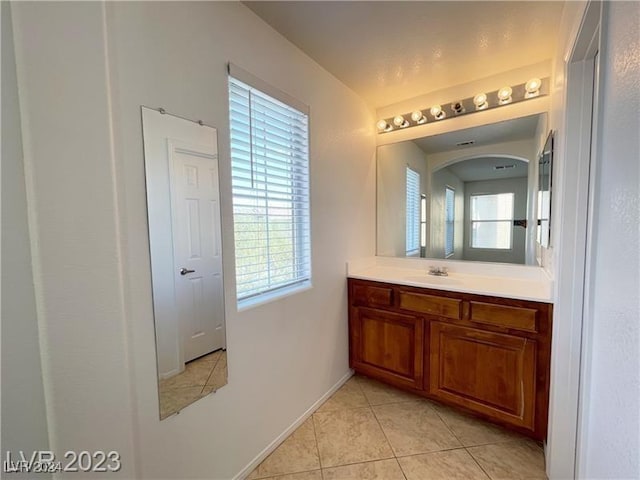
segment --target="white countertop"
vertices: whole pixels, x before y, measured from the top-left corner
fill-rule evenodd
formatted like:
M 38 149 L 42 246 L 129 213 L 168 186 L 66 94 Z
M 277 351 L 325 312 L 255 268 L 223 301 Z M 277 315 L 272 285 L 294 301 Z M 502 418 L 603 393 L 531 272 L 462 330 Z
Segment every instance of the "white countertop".
M 542 267 L 479 262 L 466 262 L 431 259 L 376 257 L 369 257 L 348 262 L 347 269 L 348 277 L 396 284 L 466 293 L 535 301 L 552 303 L 553 282 Z M 448 268 L 449 276 L 443 277 L 428 275 L 428 270 L 431 266 Z

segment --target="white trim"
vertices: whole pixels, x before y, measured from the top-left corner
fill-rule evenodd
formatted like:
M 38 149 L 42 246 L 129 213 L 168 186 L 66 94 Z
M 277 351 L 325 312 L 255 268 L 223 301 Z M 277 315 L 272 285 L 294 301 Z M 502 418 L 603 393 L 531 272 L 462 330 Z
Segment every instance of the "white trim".
M 353 376 L 354 372 L 350 370 L 306 411 L 278 436 L 247 465 L 240 472 L 234 476 L 232 480 L 243 480 L 269 455 L 295 431 L 300 426 L 332 395 Z
M 601 21 L 601 2 L 591 1 L 582 12 L 581 20 L 565 62 L 564 74 L 566 81 L 563 124 L 560 129 L 558 146 L 562 153 L 561 162 L 554 162 L 554 169 L 559 168 L 561 187 L 561 209 L 553 207 L 554 231 L 559 232 L 555 242 L 558 256 L 555 266 L 557 274 L 552 342 L 551 385 L 549 404 L 549 428 L 547 450 L 547 474 L 549 478 L 575 478 L 577 454 L 579 443 L 578 416 L 580 401 L 580 386 L 583 334 L 588 322 L 584 315 L 585 297 L 589 283 L 586 257 L 590 240 L 589 221 L 590 211 L 589 198 L 590 166 L 597 162 L 592 151 L 592 135 L 597 136 L 597 132 L 592 132 L 592 113 L 593 71 L 593 48 L 598 46 L 598 33 Z
M 310 116 L 310 106 L 282 91 L 232 63 L 228 63 L 228 71 L 229 75 L 254 88 L 288 105 L 309 116 Z

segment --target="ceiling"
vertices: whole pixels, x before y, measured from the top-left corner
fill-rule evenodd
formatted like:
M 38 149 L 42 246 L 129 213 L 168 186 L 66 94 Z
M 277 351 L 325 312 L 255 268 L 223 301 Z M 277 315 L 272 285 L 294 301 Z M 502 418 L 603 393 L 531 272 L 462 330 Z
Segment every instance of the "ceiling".
M 482 157 L 459 162 L 446 168 L 459 178 L 462 182 L 504 179 L 509 178 L 528 177 L 528 163 L 520 160 L 506 158 Z M 512 167 L 496 170 L 494 167 L 496 166 L 502 167 L 507 166 Z
M 464 2 L 452 1 L 353 1 L 244 1 L 246 6 L 358 94 L 374 109 L 447 87 L 468 82 L 552 58 L 555 50 L 563 2 L 551 1 L 493 2 L 477 1 Z
M 469 147 L 480 147 L 493 144 L 520 140 L 533 139 L 540 119 L 540 115 L 533 115 L 495 123 L 416 139 L 412 141 L 427 154 L 432 154 L 454 150 L 463 151 L 465 147 L 458 146 L 457 143 L 473 141 Z M 528 177 L 528 163 L 514 158 L 497 157 L 489 155 L 484 157 L 478 157 L 454 163 L 446 168 L 464 182 L 523 177 Z M 511 168 L 495 169 L 496 166 L 514 166 Z
M 484 125 L 466 129 L 453 131 L 447 133 L 419 138 L 412 141 L 427 154 L 431 154 L 465 148 L 462 146 L 456 144 L 471 141 L 475 142 L 468 147 L 476 147 L 498 143 L 535 138 L 539 115 L 531 115 L 496 123 Z

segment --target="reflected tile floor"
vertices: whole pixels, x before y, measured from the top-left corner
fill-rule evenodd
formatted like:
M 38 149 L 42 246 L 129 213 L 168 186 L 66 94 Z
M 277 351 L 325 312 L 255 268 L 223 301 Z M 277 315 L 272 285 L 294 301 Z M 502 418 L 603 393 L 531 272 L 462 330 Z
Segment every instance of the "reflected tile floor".
M 248 476 L 248 480 L 433 480 L 468 479 L 491 480 L 546 479 L 543 450 L 541 445 L 535 441 L 428 400 L 361 376 L 355 376 L 350 379 Z
M 187 363 L 183 372 L 170 378 L 159 381 L 160 412 L 160 420 L 164 419 L 201 398 L 227 384 L 227 366 L 226 351 L 219 350 Z

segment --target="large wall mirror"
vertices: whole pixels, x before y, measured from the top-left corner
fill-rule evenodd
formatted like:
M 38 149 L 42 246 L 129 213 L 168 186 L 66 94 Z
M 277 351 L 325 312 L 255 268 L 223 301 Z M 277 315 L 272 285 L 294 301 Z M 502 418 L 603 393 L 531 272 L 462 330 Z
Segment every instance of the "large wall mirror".
M 415 257 L 536 265 L 535 244 L 537 235 L 538 167 L 538 152 L 546 131 L 547 113 L 543 113 L 496 123 L 380 146 L 377 150 L 377 254 L 381 256 Z
M 225 316 L 223 286 L 220 201 L 218 169 L 217 129 L 142 106 L 145 167 L 156 345 L 160 419 L 166 418 L 199 399 L 215 391 L 227 383 Z

